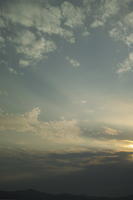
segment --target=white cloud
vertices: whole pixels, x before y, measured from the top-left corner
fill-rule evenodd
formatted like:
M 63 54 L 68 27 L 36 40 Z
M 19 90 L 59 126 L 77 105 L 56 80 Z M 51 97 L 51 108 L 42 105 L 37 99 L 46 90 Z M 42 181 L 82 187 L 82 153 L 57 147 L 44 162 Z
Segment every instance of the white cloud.
M 116 129 L 108 127 L 104 127 L 104 133 L 108 135 L 118 135 L 120 132 Z
M 2 17 L 0 19 L 0 25 L 5 28 L 9 29 L 8 23 L 13 25 L 11 26 L 21 26 L 21 29 L 15 29 L 15 34 L 10 37 L 10 41 L 16 48 L 16 52 L 22 56 L 19 62 L 20 66 L 25 67 L 31 65 L 37 61 L 39 61 L 44 58 L 46 53 L 47 54 L 57 49 L 55 42 L 52 36 L 56 35 L 62 38 L 71 43 L 75 43 L 74 27 L 75 28 L 84 24 L 85 15 L 83 9 L 79 7 L 67 2 L 63 2 L 60 6 L 53 6 L 48 3 L 44 3 L 33 1 L 18 1 L 20 2 L 13 1 L 13 3 L 8 2 L 5 6 L 5 8 L 3 3 L 3 8 L 6 11 L 2 13 Z M 6 42 L 1 40 L 4 38 L 0 38 L 2 45 Z M 15 74 L 16 72 L 11 69 L 9 70 Z M 34 28 L 34 33 L 30 28 Z M 73 63 L 73 65 L 78 65 L 78 63 Z M 4 23 L 3 18 L 7 22 L 7 23 Z
M 19 65 L 23 67 L 26 67 L 30 65 L 30 61 L 26 60 L 21 60 L 23 59 L 19 60 Z
M 76 59 L 71 58 L 68 56 L 67 55 L 66 59 L 72 66 L 77 68 L 78 66 L 79 68 L 80 64 Z
M 14 42 L 18 44 L 21 44 L 22 46 L 26 46 L 30 45 L 35 42 L 36 39 L 35 34 L 34 35 L 31 31 L 27 30 L 25 31 L 19 32 L 17 35 L 17 37 L 15 37 Z
M 4 13 L 4 17 L 7 17 L 12 23 L 16 24 L 20 24 L 26 27 L 32 27 L 34 26 L 43 20 L 42 17 L 44 9 L 44 5 L 42 6 L 39 2 L 31 1 L 29 0 L 28 2 L 24 0 L 25 1 L 21 1 L 21 0 L 19 2 L 15 2 L 15 0 L 11 5 L 10 3 L 6 5 L 6 8 L 8 12 Z
M 83 7 L 86 14 L 89 15 L 91 14 L 92 6 L 93 0 L 85 0 L 81 1 L 83 2 Z
M 127 45 L 129 47 L 131 47 L 133 43 L 133 34 L 129 32 L 131 31 L 129 30 L 128 30 L 126 26 L 121 22 L 118 22 L 115 27 L 111 30 L 109 31 L 109 35 L 114 39 L 117 41 L 121 41 Z
M 38 122 L 38 118 L 40 114 L 41 111 L 39 107 L 35 107 L 37 108 L 33 108 L 32 111 L 28 112 L 24 114 L 24 118 L 25 116 L 30 123 Z
M 133 45 L 133 33 L 129 34 L 126 38 L 126 43 L 129 47 Z
M 104 22 L 100 20 L 96 19 L 95 20 L 91 25 L 91 28 L 96 28 L 100 26 L 103 26 L 104 24 Z
M 90 33 L 86 28 L 82 34 L 82 36 L 86 37 L 91 35 L 90 34 Z
M 35 132 L 35 130 L 34 126 L 38 121 L 37 122 L 38 116 L 40 112 L 39 108 L 34 108 L 32 111 L 21 115 L 10 115 L 8 114 L 0 116 L 0 131 L 5 131 L 5 130 L 9 131 L 24 132 Z
M 132 47 L 133 43 L 133 36 L 132 32 L 133 24 L 132 20 L 133 18 L 133 12 L 130 13 L 126 14 L 128 15 L 125 15 L 124 19 L 123 17 L 122 20 L 118 21 L 117 22 L 114 26 L 109 32 L 109 35 L 116 40 L 121 41 L 127 45 L 128 47 Z
M 5 8 L 3 3 L 3 9 L 5 9 L 0 18 L 0 27 L 5 29 L 9 29 L 11 27 L 7 24 L 17 27 L 19 24 L 20 28 L 19 29 L 15 28 L 15 33 L 10 36 L 10 40 L 16 49 L 16 53 L 21 57 L 18 64 L 22 67 L 26 67 L 35 63 L 43 59 L 51 52 L 55 51 L 58 47 L 57 40 L 52 36 L 57 36 L 71 43 L 75 43 L 76 39 L 75 34 L 78 28 L 82 36 L 89 36 L 89 27 L 94 28 L 104 25 L 111 20 L 109 25 L 113 28 L 109 31 L 109 35 L 116 40 L 120 40 L 130 47 L 132 46 L 133 42 L 133 34 L 131 33 L 131 29 L 133 26 L 132 18 L 133 12 L 127 13 L 129 11 L 125 9 L 127 5 L 132 0 L 125 0 L 124 2 L 120 0 L 101 0 L 97 1 L 89 0 L 83 0 L 82 6 L 78 6 L 73 3 L 66 1 L 62 2 L 59 6 L 54 6 L 47 2 L 34 1 L 30 0 L 28 2 L 19 0 L 19 2 L 15 1 L 12 3 L 8 2 L 5 6 Z M 67 57 L 67 59 L 71 65 L 75 67 L 79 67 L 80 63 L 75 59 Z M 0 37 L 0 45 L 5 44 L 4 38 Z M 9 72 L 17 73 L 17 68 L 15 72 L 11 67 Z M 121 17 L 121 13 L 124 9 L 124 17 Z
M 74 27 L 83 25 L 84 23 L 85 16 L 82 8 L 74 6 L 74 5 L 69 2 L 65 1 L 61 6 L 62 11 L 64 19 L 65 19 L 65 21 L 64 25 L 68 26 L 72 28 Z
M 82 104 L 86 104 L 87 102 L 87 100 L 82 100 L 81 102 Z
M 16 24 L 20 24 L 28 28 L 33 27 L 37 29 L 37 30 L 50 35 L 55 34 L 65 38 L 69 39 L 73 37 L 73 32 L 68 29 L 62 27 L 62 21 L 64 17 L 64 15 L 62 15 L 62 11 L 60 7 L 54 6 L 49 5 L 51 4 L 43 4 L 35 2 L 30 1 L 28 2 L 23 1 L 25 2 L 20 1 L 19 3 L 9 4 L 8 9 L 8 13 L 4 13 L 4 17 L 5 17 L 12 21 L 12 23 Z M 80 8 L 77 9 L 70 3 L 65 2 L 62 6 L 63 6 L 63 11 L 66 7 L 66 5 L 69 5 L 70 11 L 69 9 L 70 18 L 69 16 L 67 16 L 68 20 L 69 24 L 70 23 L 70 19 L 72 20 L 71 24 L 74 25 L 81 24 L 80 13 L 81 15 Z M 73 16 L 73 11 L 74 11 L 77 17 L 76 18 L 75 20 L 70 17 L 74 17 L 76 16 L 74 14 Z M 75 21 L 78 20 L 77 22 Z
M 117 22 L 114 28 L 109 31 L 109 35 L 114 39 L 116 40 L 120 40 L 125 42 L 126 40 L 126 29 L 122 22 L 118 21 L 120 22 Z
M 53 51 L 57 48 L 56 47 L 55 43 L 51 40 L 47 40 L 43 38 L 39 39 L 37 39 L 33 33 L 27 30 L 27 31 L 22 32 L 18 34 L 14 41 L 17 45 L 16 49 L 18 53 L 23 54 L 29 59 L 29 63 L 31 58 L 33 63 L 34 58 L 36 62 L 41 59 L 42 59 L 43 54 L 45 54 Z M 26 66 L 28 65 L 28 61 L 26 60 L 20 60 L 20 64 L 24 66 Z
M 122 73 L 130 71 L 133 69 L 133 52 L 129 53 L 128 59 L 127 57 L 122 63 L 119 63 L 118 67 L 119 67 L 117 71 L 117 73 Z
M 39 17 L 37 20 L 39 21 L 36 21 L 36 28 L 39 30 L 44 31 L 42 32 L 47 33 L 51 35 L 52 34 L 62 35 L 61 20 L 61 12 L 59 8 L 58 7 L 48 6 L 48 8 L 43 8 L 40 13 L 41 13 L 41 19 L 42 17 L 41 21 Z
M 23 113 L 25 114 L 15 115 L 11 115 L 9 114 L 1 116 L 0 121 L 0 131 L 7 130 L 13 130 L 19 132 L 33 132 L 39 135 L 40 134 L 44 135 L 42 136 L 47 136 L 49 137 L 54 135 L 55 136 L 64 136 L 65 130 L 67 134 L 65 135 L 67 136 L 71 134 L 69 128 L 75 129 L 76 121 L 68 121 L 62 120 L 64 121 L 58 121 L 44 122 L 39 120 L 40 110 L 40 108 L 39 107 L 35 107 L 37 108 L 33 108 L 30 112 Z
M 103 26 L 107 21 L 107 20 L 116 15 L 117 15 L 120 9 L 120 1 L 118 0 L 105 0 L 103 1 L 99 1 L 98 6 L 96 9 L 95 13 L 96 11 L 96 14 L 94 16 L 94 20 L 91 25 L 92 28 L 96 28 L 100 26 Z

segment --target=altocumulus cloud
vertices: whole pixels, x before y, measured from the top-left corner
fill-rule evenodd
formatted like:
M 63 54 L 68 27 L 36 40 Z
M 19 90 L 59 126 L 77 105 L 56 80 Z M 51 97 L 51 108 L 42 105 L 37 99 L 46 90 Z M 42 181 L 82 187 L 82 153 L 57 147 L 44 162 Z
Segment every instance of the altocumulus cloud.
M 16 51 L 16 55 L 19 55 L 20 60 L 19 62 L 20 66 L 26 67 L 32 65 L 36 62 L 40 61 L 41 59 L 45 59 L 45 55 L 57 49 L 57 47 L 53 38 L 54 34 L 55 35 L 71 43 L 75 43 L 75 38 L 73 30 L 77 27 L 82 26 L 84 22 L 85 16 L 83 9 L 72 4 L 68 2 L 62 3 L 60 7 L 50 5 L 50 4 L 45 2 L 43 3 L 35 1 L 31 1 L 25 2 L 27 1 L 21 1 L 17 2 L 13 1 L 11 5 L 10 1 L 5 4 L 3 3 L 1 10 L 0 27 L 6 34 L 6 38 L 4 33 L 0 38 L 0 45 L 3 46 L 6 42 L 11 43 Z M 13 34 L 8 35 L 8 30 L 12 31 Z M 64 21 L 64 25 L 62 27 L 62 21 Z M 33 29 L 34 27 L 34 31 L 30 31 Z
M 11 50 L 9 47 L 13 48 L 13 52 L 16 54 L 19 68 L 17 66 L 16 73 L 12 70 L 12 74 L 17 74 L 17 70 L 21 71 L 21 67 L 26 67 L 35 65 L 42 60 L 44 60 L 53 52 L 60 47 L 58 43 L 58 39 L 64 40 L 71 44 L 76 42 L 77 32 L 80 36 L 89 35 L 90 30 L 100 27 L 108 26 L 107 30 L 110 36 L 115 40 L 120 40 L 130 48 L 132 47 L 133 39 L 133 34 L 131 33 L 132 27 L 132 13 L 129 8 L 130 4 L 132 4 L 132 0 L 127 0 L 123 1 L 119 0 L 109 0 L 101 1 L 93 0 L 95 1 L 84 0 L 78 6 L 76 3 L 72 3 L 68 1 L 64 1 L 55 6 L 52 2 L 46 1 L 45 2 L 32 0 L 26 1 L 21 0 L 17 2 L 13 0 L 12 3 L 9 1 L 3 2 L 1 5 L 0 28 L 1 29 L 0 36 L 0 43 L 2 59 L 2 65 L 8 65 L 9 69 L 13 68 L 11 63 L 7 63 L 5 58 Z M 79 66 L 79 62 L 71 59 L 70 61 L 73 66 Z M 120 68 L 120 73 L 125 71 Z M 55 36 L 59 38 L 55 40 Z
M 121 41 L 128 47 L 129 53 L 128 58 L 127 58 L 122 62 L 118 64 L 118 68 L 117 73 L 122 73 L 130 71 L 132 71 L 133 62 L 132 61 L 132 54 L 133 40 L 133 36 L 132 32 L 133 28 L 133 12 L 131 12 L 127 11 L 126 13 L 125 11 L 125 15 L 124 17 L 120 17 L 118 21 L 115 23 L 113 28 L 109 31 L 109 35 L 117 41 Z M 126 3 L 129 3 L 131 1 L 128 1 L 124 3 L 127 5 Z

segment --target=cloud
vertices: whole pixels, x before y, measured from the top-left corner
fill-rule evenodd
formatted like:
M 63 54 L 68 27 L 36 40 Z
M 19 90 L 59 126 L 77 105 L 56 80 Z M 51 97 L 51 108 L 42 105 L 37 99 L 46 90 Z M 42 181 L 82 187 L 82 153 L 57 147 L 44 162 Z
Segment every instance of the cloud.
M 127 14 L 124 19 L 124 23 L 130 28 L 133 28 L 133 19 L 132 21 L 133 17 L 133 12 L 131 12 Z
M 2 9 L 3 11 L 0 18 L 0 28 L 4 30 L 7 35 L 3 34 L 3 31 L 1 31 L 0 42 L 1 50 L 5 45 L 5 56 L 9 54 L 7 46 L 10 43 L 16 55 L 18 62 L 18 67 L 25 67 L 36 65 L 40 61 L 46 58 L 49 54 L 59 48 L 58 43 L 58 39 L 63 40 L 70 43 L 75 43 L 76 39 L 76 32 L 82 36 L 88 36 L 91 28 L 95 28 L 100 26 L 104 26 L 109 21 L 108 26 L 113 28 L 109 31 L 109 35 L 116 40 L 120 40 L 129 46 L 131 46 L 133 42 L 133 34 L 129 31 L 132 27 L 132 12 L 129 13 L 127 7 L 129 6 L 130 0 L 126 0 L 123 2 L 119 0 L 108 0 L 92 1 L 84 0 L 79 7 L 77 4 L 66 1 L 60 2 L 58 6 L 53 5 L 51 2 L 46 2 L 29 0 L 28 2 L 20 0 L 19 2 L 13 0 L 11 4 L 9 0 L 8 2 L 2 4 Z M 81 64 L 76 60 L 71 58 L 67 58 L 72 66 L 77 67 Z M 121 17 L 121 12 L 124 11 L 124 18 Z M 110 21 L 115 18 L 115 21 Z M 11 32 L 13 34 L 8 34 Z
M 32 111 L 33 112 L 26 113 L 22 115 L 8 115 L 10 114 L 0 116 L 0 131 L 10 131 L 23 132 L 30 131 L 35 132 L 34 127 L 31 125 L 36 122 L 36 113 L 34 108 Z
M 0 150 L 1 163 L 0 168 L 0 175 L 1 179 L 0 180 L 3 182 L 18 181 L 18 180 L 22 181 L 23 179 L 27 180 L 26 181 L 31 178 L 32 182 L 37 178 L 42 179 L 56 175 L 68 174 L 74 172 L 82 171 L 87 169 L 90 167 L 110 166 L 113 164 L 120 164 L 125 162 L 129 164 L 132 162 L 132 153 L 130 152 L 106 152 L 102 151 L 96 152 L 85 151 L 81 152 L 50 152 L 38 151 L 34 150 L 17 148 L 15 149 L 11 148 L 6 150 L 2 148 Z M 11 166 L 9 167 L 11 168 L 7 167 L 2 168 L 4 163 L 4 166 Z M 38 173 L 35 173 L 37 169 Z M 22 175 L 24 175 L 24 178 L 23 177 Z
M 32 148 L 36 148 L 37 142 L 36 140 L 36 144 L 33 143 L 35 135 L 38 139 L 39 149 L 44 149 L 50 152 L 51 148 L 55 151 L 59 151 L 78 152 L 86 150 L 97 151 L 107 150 L 114 151 L 133 151 L 133 149 L 131 146 L 133 143 L 133 141 L 129 140 L 111 139 L 106 139 L 102 137 L 97 138 L 90 135 L 86 136 L 83 134 L 84 130 L 79 126 L 79 122 L 75 120 L 70 120 L 48 121 L 50 122 L 41 121 L 39 118 L 40 113 L 40 109 L 37 107 L 32 110 L 23 114 L 19 115 L 4 114 L 0 116 L 0 131 L 3 132 L 7 132 L 12 135 L 12 132 L 21 133 L 25 133 L 30 134 L 29 136 L 31 137 L 30 141 L 27 141 L 26 136 L 26 134 L 23 142 L 21 141 L 17 141 L 18 144 L 26 146 L 27 146 L 27 144 L 29 149 L 31 144 Z M 106 127 L 107 128 L 103 131 L 107 134 L 117 135 L 118 132 L 116 130 L 112 128 Z M 86 129 L 92 128 L 88 126 L 88 128 Z
M 79 7 L 75 6 L 69 2 L 65 1 L 61 6 L 62 13 L 65 21 L 64 24 L 65 25 L 71 27 L 71 28 L 80 26 L 84 24 L 85 16 L 83 9 Z
M 34 173 L 37 168 L 38 172 L 37 176 L 43 176 L 47 177 L 47 175 L 50 176 L 56 173 L 57 174 L 64 174 L 85 169 L 87 166 L 103 164 L 106 160 L 106 164 L 112 162 L 111 158 L 116 156 L 108 152 L 108 154 L 103 152 L 101 157 L 101 154 L 93 153 L 89 152 L 63 153 L 57 152 L 59 153 L 53 152 L 49 153 L 41 151 L 28 150 L 26 151 L 22 149 L 13 149 L 7 150 L 3 152 L 3 149 L 0 149 L 0 152 L 1 160 L 6 166 L 10 165 L 10 169 L 8 169 L 4 168 L 3 173 L 0 174 L 1 180 L 4 181 L 16 181 L 16 179 L 21 180 L 23 179 L 23 178 L 20 174 L 24 175 L 24 178 L 25 179 L 36 177 L 36 173 Z M 23 167 L 21 166 L 20 159 L 22 163 L 23 161 Z M 10 162 L 10 158 L 12 158 L 13 162 Z M 14 169 L 14 165 L 16 169 Z
M 10 67 L 9 69 L 8 67 L 9 72 L 13 74 L 18 75 L 18 73 L 15 69 Z
M 83 30 L 87 30 L 84 23 L 86 17 L 84 9 L 71 3 L 66 1 L 62 3 L 58 6 L 54 6 L 48 2 L 44 2 L 38 1 L 38 2 L 30 0 L 28 2 L 19 0 L 19 2 L 14 1 L 11 3 L 8 1 L 7 3 L 3 3 L 2 8 L 5 11 L 1 13 L 0 22 L 0 28 L 4 30 L 7 34 L 5 38 L 3 36 L 1 31 L 0 42 L 1 47 L 5 46 L 9 43 L 16 49 L 16 55 L 18 59 L 18 66 L 23 67 L 31 66 L 36 64 L 39 60 L 45 59 L 46 55 L 54 51 L 58 48 L 57 40 L 52 36 L 58 36 L 58 38 L 63 39 L 70 43 L 75 43 L 75 32 L 77 27 L 84 26 Z M 12 34 L 9 33 L 12 26 Z M 88 32 L 83 31 L 85 36 Z M 78 65 L 78 63 L 74 62 L 73 65 Z M 7 48 L 5 49 L 5 50 L 8 55 Z
M 11 67 L 9 67 L 8 70 L 11 74 L 16 75 L 23 75 L 23 73 L 21 72 L 19 72 L 15 69 Z
M 71 58 L 68 56 L 67 55 L 66 59 L 72 66 L 76 68 L 80 66 L 80 63 L 75 59 Z
M 32 111 L 28 112 L 24 114 L 24 118 L 25 116 L 31 124 L 32 121 L 32 123 L 34 122 L 38 122 L 38 118 L 40 114 L 41 111 L 39 107 L 35 107 L 37 108 L 33 108 Z
M 52 6 L 50 3 L 30 1 L 26 2 L 27 1 L 19 1 L 19 3 L 18 3 L 14 1 L 14 2 L 15 3 L 6 5 L 6 9 L 9 11 L 3 14 L 5 18 L 7 18 L 14 24 L 19 24 L 26 27 L 26 28 L 33 27 L 37 29 L 39 31 L 41 31 L 50 35 L 54 34 L 66 38 L 68 35 L 68 37 L 72 37 L 73 33 L 73 31 L 64 26 L 64 25 L 73 28 L 83 25 L 85 17 L 84 12 L 81 7 L 76 6 L 71 3 L 66 1 L 64 2 L 59 6 Z M 64 21 L 63 25 L 62 27 L 62 21 Z
M 87 102 L 87 100 L 81 100 L 82 105 L 83 104 L 86 104 Z
M 124 43 L 129 47 L 132 47 L 133 43 L 133 36 L 132 31 L 133 25 L 132 20 L 133 16 L 133 12 L 130 13 L 129 12 L 126 16 L 125 14 L 125 17 L 115 23 L 114 28 L 109 31 L 109 35 L 113 38 L 118 41 L 122 41 Z
M 118 0 L 107 0 L 103 1 L 99 1 L 99 3 L 97 3 L 97 7 L 95 11 L 96 13 L 94 15 L 94 20 L 91 25 L 92 28 L 96 28 L 100 26 L 104 26 L 107 21 L 108 20 L 112 17 L 113 17 L 119 13 L 120 7 L 120 1 Z
M 104 127 L 104 133 L 108 135 L 118 135 L 119 133 L 120 132 L 116 129 L 115 129 L 108 127 Z
M 19 115 L 9 115 L 9 114 L 1 116 L 0 121 L 0 131 L 4 131 L 9 130 L 7 131 L 13 130 L 17 132 L 32 132 L 52 140 L 54 138 L 66 139 L 70 140 L 72 139 L 80 134 L 80 131 L 77 125 L 75 120 L 67 121 L 66 120 L 46 122 L 40 121 L 38 118 L 40 113 L 40 109 L 37 107 L 38 108 L 34 108 L 32 111 Z
M 126 42 L 128 46 L 131 46 L 133 43 L 133 33 L 129 34 L 126 38 Z
M 29 60 L 21 60 L 23 59 L 19 60 L 19 65 L 23 67 L 25 67 L 29 66 L 31 61 Z
M 29 60 L 20 60 L 20 64 L 26 67 L 30 62 L 38 61 L 41 60 L 44 54 L 49 53 L 55 50 L 56 48 L 56 46 L 54 42 L 50 40 L 47 40 L 43 38 L 39 39 L 37 39 L 33 33 L 27 30 L 27 31 L 22 32 L 18 34 L 14 41 L 16 44 L 16 50 L 18 54 L 22 54 Z
M 49 34 L 60 34 L 60 32 L 62 29 L 60 28 L 61 22 L 61 13 L 60 8 L 52 6 L 49 4 L 43 3 L 32 1 L 25 2 L 27 1 L 19 1 L 19 3 L 15 3 L 11 5 L 9 3 L 8 12 L 7 14 L 6 14 L 13 23 L 20 24 L 26 27 L 34 27 L 39 30 Z
M 129 53 L 128 59 L 127 57 L 122 63 L 119 63 L 117 73 L 119 74 L 124 73 L 130 71 L 132 71 L 133 67 L 133 52 Z

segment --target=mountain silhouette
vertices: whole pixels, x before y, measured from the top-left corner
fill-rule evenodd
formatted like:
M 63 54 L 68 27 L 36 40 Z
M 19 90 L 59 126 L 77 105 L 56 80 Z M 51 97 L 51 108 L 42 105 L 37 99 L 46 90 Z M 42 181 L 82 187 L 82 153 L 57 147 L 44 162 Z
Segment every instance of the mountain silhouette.
M 83 195 L 65 194 L 52 194 L 46 193 L 31 189 L 27 189 L 29 190 L 15 191 L 0 191 L 0 200 L 33 200 L 133 200 L 133 195 L 122 197 L 103 197 L 91 196 Z

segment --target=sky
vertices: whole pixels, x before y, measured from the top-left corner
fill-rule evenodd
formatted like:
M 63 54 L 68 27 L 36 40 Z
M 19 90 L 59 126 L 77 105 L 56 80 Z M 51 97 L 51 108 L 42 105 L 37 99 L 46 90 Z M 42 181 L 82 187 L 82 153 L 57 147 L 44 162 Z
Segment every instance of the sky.
M 79 194 L 116 196 L 117 195 L 128 195 L 132 193 L 133 183 L 133 91 L 132 87 L 133 83 L 133 0 L 11 0 L 0 0 L 0 180 L 1 190 L 12 190 L 32 188 L 51 193 L 70 193 Z

